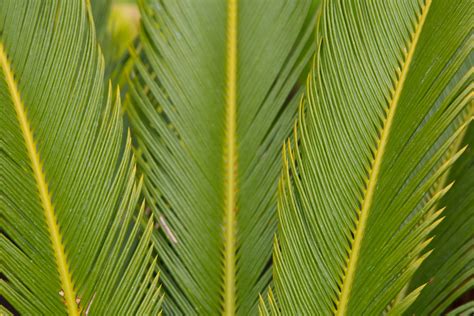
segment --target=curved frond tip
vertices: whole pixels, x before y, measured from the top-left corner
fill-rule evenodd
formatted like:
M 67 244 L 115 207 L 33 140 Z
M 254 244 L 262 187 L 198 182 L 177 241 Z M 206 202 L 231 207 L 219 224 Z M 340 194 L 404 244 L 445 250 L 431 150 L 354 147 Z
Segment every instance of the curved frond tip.
M 454 165 L 447 175 L 447 181 L 453 181 L 453 188 L 444 196 L 439 204 L 447 206 L 442 215 L 446 218 L 432 233 L 433 243 L 429 245 L 433 250 L 433 254 L 424 262 L 416 273 L 410 285 L 409 290 L 422 284 L 426 284 L 425 288 L 407 313 L 407 315 L 416 314 L 443 314 L 450 305 L 473 287 L 472 277 L 474 273 L 474 260 L 472 252 L 473 240 L 472 228 L 474 224 L 474 193 L 471 189 L 474 185 L 474 156 L 472 148 L 474 144 L 474 125 L 471 125 L 459 144 L 468 144 L 467 150 Z M 471 116 L 474 109 L 471 107 Z

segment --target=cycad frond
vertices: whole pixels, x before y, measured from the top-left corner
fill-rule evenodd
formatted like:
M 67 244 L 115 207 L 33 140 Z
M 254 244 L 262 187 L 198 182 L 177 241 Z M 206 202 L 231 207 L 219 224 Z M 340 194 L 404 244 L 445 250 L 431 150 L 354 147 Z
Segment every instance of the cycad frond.
M 455 150 L 448 159 L 441 163 L 449 149 L 472 119 L 471 87 L 467 83 L 470 78 L 469 73 L 458 74 L 470 51 L 469 1 L 346 1 L 324 2 L 318 33 L 318 47 L 314 70 L 308 81 L 307 93 L 302 102 L 293 142 L 284 147 L 285 165 L 281 183 L 278 212 L 280 223 L 274 255 L 274 277 L 277 302 L 284 314 L 323 315 L 329 314 L 374 315 L 387 311 L 394 314 L 402 313 L 416 298 L 422 287 L 417 288 L 400 300 L 395 300 L 428 254 L 422 252 L 431 240 L 426 237 L 440 221 L 440 211 L 431 210 L 451 186 L 447 185 L 434 192 L 430 192 L 435 183 L 464 150 Z
M 432 233 L 434 240 L 430 246 L 433 250 L 433 254 L 424 262 L 416 273 L 411 288 L 428 283 L 407 314 L 426 315 L 424 314 L 438 315 L 442 314 L 446 308 L 464 293 L 473 288 L 474 262 L 473 246 L 474 238 L 473 234 L 474 220 L 474 175 L 474 152 L 472 148 L 474 144 L 474 127 L 472 123 L 464 139 L 463 144 L 469 144 L 467 150 L 454 165 L 450 171 L 448 182 L 454 182 L 453 187 L 442 200 L 440 204 L 447 209 L 443 212 L 444 220 Z
M 140 38 L 142 47 L 130 85 L 129 101 L 126 106 L 137 143 L 139 164 L 145 176 L 145 192 L 147 200 L 162 229 L 156 236 L 156 244 L 163 268 L 162 278 L 167 294 L 167 306 L 176 313 L 195 314 L 239 313 L 246 315 L 257 308 L 258 294 L 264 291 L 270 282 L 271 250 L 272 237 L 275 230 L 276 188 L 279 172 L 281 143 L 288 136 L 296 113 L 299 91 L 295 86 L 313 52 L 315 11 L 310 1 L 217 1 L 163 1 L 141 1 L 142 29 Z
M 153 261 L 150 239 L 153 225 L 150 220 L 143 233 L 139 224 L 143 211 L 134 219 L 141 187 L 135 180 L 135 168 L 129 136 L 125 143 L 119 98 L 113 98 L 111 88 L 107 90 L 103 83 L 104 70 L 103 59 L 97 45 L 90 10 L 85 1 L 53 1 L 46 5 L 40 1 L 23 1 L 7 0 L 0 3 L 0 103 L 1 149 L 0 153 L 1 189 L 0 205 L 2 234 L 0 243 L 1 251 L 1 295 L 21 314 L 30 315 L 91 314 L 128 314 L 157 312 L 160 304 L 156 265 Z

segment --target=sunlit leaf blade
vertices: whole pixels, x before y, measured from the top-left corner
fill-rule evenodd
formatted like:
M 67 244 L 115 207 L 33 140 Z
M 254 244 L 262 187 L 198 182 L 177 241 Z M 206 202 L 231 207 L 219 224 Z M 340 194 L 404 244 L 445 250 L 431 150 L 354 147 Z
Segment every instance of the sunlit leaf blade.
M 318 47 L 313 72 L 310 76 L 292 141 L 285 146 L 278 212 L 280 222 L 274 254 L 274 278 L 276 299 L 282 314 L 299 314 L 376 315 L 384 312 L 400 314 L 413 303 L 423 288 L 416 288 L 401 299 L 396 300 L 416 270 L 431 252 L 423 252 L 430 241 L 429 234 L 440 222 L 441 211 L 433 209 L 451 186 L 446 184 L 434 190 L 442 176 L 466 148 L 449 151 L 473 118 L 469 73 L 460 73 L 470 52 L 469 1 L 324 1 L 318 31 Z
M 151 221 L 142 227 L 139 222 L 143 216 L 144 208 L 137 214 L 141 184 L 136 181 L 135 163 L 132 155 L 130 137 L 125 137 L 120 111 L 120 98 L 112 96 L 112 88 L 104 85 L 104 63 L 96 42 L 91 12 L 85 1 L 51 1 L 46 5 L 39 1 L 23 1 L 8 0 L 0 2 L 0 124 L 1 128 L 0 153 L 0 204 L 2 233 L 0 237 L 2 280 L 0 286 L 1 294 L 16 312 L 26 315 L 61 315 L 67 311 L 70 315 L 101 315 L 134 314 L 141 310 L 144 314 L 158 313 L 160 306 L 160 299 L 157 270 L 150 241 L 153 225 Z
M 141 50 L 137 52 L 136 64 L 130 83 L 129 101 L 126 106 L 136 140 L 139 165 L 145 177 L 146 200 L 160 227 L 154 236 L 162 266 L 162 278 L 167 294 L 165 307 L 174 313 L 195 314 L 238 313 L 244 315 L 257 310 L 258 296 L 270 284 L 272 236 L 275 230 L 276 187 L 281 163 L 281 143 L 289 134 L 300 94 L 297 83 L 313 52 L 315 11 L 311 1 L 164 1 L 141 1 L 142 30 L 140 36 Z
M 430 248 L 434 249 L 433 253 L 421 266 L 415 275 L 411 287 L 416 287 L 422 284 L 427 283 L 414 305 L 407 313 L 407 315 L 442 314 L 448 306 L 463 294 L 473 288 L 474 283 L 472 278 L 474 274 L 474 256 L 472 251 L 474 239 L 473 233 L 474 221 L 474 167 L 474 152 L 472 148 L 474 144 L 474 126 L 471 125 L 462 143 L 469 145 L 466 152 L 453 166 L 449 174 L 449 182 L 455 181 L 454 186 L 439 203 L 447 209 L 443 212 L 444 220 L 431 234 L 435 236 Z

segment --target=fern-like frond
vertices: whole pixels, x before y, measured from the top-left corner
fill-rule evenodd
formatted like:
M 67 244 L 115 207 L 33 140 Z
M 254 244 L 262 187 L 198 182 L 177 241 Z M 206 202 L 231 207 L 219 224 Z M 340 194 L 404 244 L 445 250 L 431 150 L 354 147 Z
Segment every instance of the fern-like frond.
M 244 315 L 257 310 L 258 296 L 269 285 L 271 277 L 271 244 L 275 228 L 276 190 L 281 159 L 280 152 L 281 143 L 289 134 L 296 113 L 299 90 L 297 83 L 313 52 L 315 11 L 311 1 L 190 1 L 140 1 L 142 24 L 140 39 L 141 51 L 137 52 L 136 64 L 130 83 L 129 101 L 126 106 L 137 143 L 139 164 L 145 177 L 145 192 L 147 201 L 161 228 L 154 236 L 163 269 L 162 278 L 167 295 L 166 307 L 174 313 L 195 314 L 238 313 Z
M 467 151 L 454 165 L 449 174 L 448 182 L 454 182 L 453 187 L 439 203 L 447 209 L 443 212 L 444 220 L 432 233 L 434 240 L 430 246 L 433 250 L 433 254 L 424 262 L 414 276 L 411 287 L 416 287 L 422 284 L 427 284 L 413 306 L 406 315 L 442 314 L 446 308 L 467 291 L 472 290 L 474 283 L 473 279 L 474 271 L 474 255 L 472 250 L 474 239 L 473 233 L 474 221 L 474 167 L 474 152 L 472 148 L 474 144 L 474 127 L 472 123 L 462 143 L 468 145 Z
M 430 241 L 429 234 L 441 221 L 441 211 L 433 208 L 451 186 L 447 184 L 432 192 L 438 181 L 465 149 L 454 150 L 446 160 L 446 155 L 472 119 L 472 88 L 468 85 L 469 73 L 461 74 L 458 81 L 453 83 L 471 51 L 469 17 L 470 1 L 336 1 L 324 2 L 318 33 L 318 48 L 313 71 L 308 81 L 307 92 L 302 102 L 293 140 L 284 147 L 285 164 L 281 182 L 278 212 L 280 223 L 274 255 L 274 272 L 276 299 L 283 314 L 300 314 L 375 315 L 384 312 L 400 314 L 410 306 L 422 290 L 422 285 L 397 300 L 398 296 L 430 252 L 423 252 Z
M 7 0 L 0 3 L 0 118 L 1 134 L 0 169 L 1 173 L 0 204 L 2 233 L 0 237 L 2 279 L 0 293 L 16 311 L 26 315 L 60 315 L 66 312 L 71 315 L 157 313 L 160 306 L 160 297 L 157 279 L 156 262 L 152 259 L 153 248 L 150 241 L 153 225 L 151 221 L 143 228 L 140 224 L 144 209 L 137 215 L 135 211 L 139 202 L 141 184 L 135 180 L 136 169 L 132 154 L 130 137 L 125 137 L 120 111 L 120 98 L 113 96 L 111 87 L 107 89 L 103 82 L 104 63 L 96 41 L 91 11 L 85 1 L 51 1 L 46 5 L 39 1 L 21 1 Z

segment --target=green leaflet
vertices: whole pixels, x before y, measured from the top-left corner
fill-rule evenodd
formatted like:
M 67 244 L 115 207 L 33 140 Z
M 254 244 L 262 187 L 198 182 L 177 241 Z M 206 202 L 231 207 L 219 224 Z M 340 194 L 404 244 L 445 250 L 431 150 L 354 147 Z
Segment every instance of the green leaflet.
M 156 264 L 153 260 L 150 238 L 153 225 L 151 221 L 143 229 L 139 223 L 144 209 L 136 215 L 141 185 L 135 179 L 136 172 L 129 136 L 124 143 L 119 97 L 113 98 L 111 86 L 107 91 L 103 83 L 104 63 L 97 46 L 90 10 L 83 1 L 52 1 L 47 5 L 37 2 L 7 0 L 0 3 L 0 117 L 1 135 L 0 168 L 1 172 L 0 203 L 2 233 L 0 238 L 2 279 L 0 290 L 2 295 L 20 314 L 91 314 L 111 314 L 158 313 L 160 306 L 160 294 L 157 282 Z
M 470 52 L 468 21 L 470 1 L 404 1 L 382 2 L 360 1 L 326 1 L 323 5 L 318 35 L 319 46 L 313 72 L 310 76 L 292 143 L 286 146 L 278 210 L 280 223 L 274 253 L 274 276 L 276 300 L 282 314 L 327 314 L 372 315 L 387 312 L 400 315 L 416 299 L 422 289 L 418 287 L 402 299 L 395 300 L 429 252 L 422 252 L 429 243 L 428 235 L 440 222 L 440 212 L 433 208 L 451 186 L 447 185 L 434 192 L 430 189 L 465 149 L 455 150 L 445 159 L 450 147 L 463 132 L 472 119 L 470 98 L 466 83 L 470 76 L 461 74 L 457 83 L 451 84 Z
M 154 235 L 162 269 L 162 278 L 167 296 L 164 310 L 179 314 L 248 314 L 257 309 L 258 294 L 266 289 L 271 279 L 271 244 L 276 225 L 275 216 L 275 195 L 280 166 L 281 144 L 289 133 L 300 93 L 297 83 L 314 51 L 313 43 L 314 11 L 311 1 L 217 1 L 164 1 L 140 1 L 142 24 L 140 39 L 141 50 L 136 52 L 135 69 L 132 73 L 126 108 L 136 140 L 139 165 L 145 179 L 145 197 L 161 228 Z

